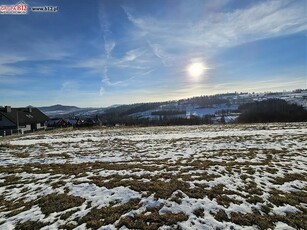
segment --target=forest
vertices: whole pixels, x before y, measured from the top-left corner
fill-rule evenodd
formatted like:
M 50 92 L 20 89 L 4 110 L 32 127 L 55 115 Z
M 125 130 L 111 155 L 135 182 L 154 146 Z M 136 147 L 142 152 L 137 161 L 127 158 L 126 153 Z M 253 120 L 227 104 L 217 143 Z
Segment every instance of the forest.
M 270 99 L 262 101 L 249 103 L 241 105 L 238 109 L 242 112 L 239 116 L 237 121 L 240 123 L 251 123 L 272 122 L 300 122 L 307 121 L 307 111 L 301 106 L 294 104 L 287 103 L 285 100 L 279 99 Z

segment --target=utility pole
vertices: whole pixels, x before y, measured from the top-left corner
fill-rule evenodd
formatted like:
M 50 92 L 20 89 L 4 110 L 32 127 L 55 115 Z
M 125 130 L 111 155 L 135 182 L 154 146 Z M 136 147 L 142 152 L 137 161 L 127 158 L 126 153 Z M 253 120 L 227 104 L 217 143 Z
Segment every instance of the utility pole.
M 19 122 L 18 111 L 18 107 L 17 109 L 17 133 L 19 136 Z

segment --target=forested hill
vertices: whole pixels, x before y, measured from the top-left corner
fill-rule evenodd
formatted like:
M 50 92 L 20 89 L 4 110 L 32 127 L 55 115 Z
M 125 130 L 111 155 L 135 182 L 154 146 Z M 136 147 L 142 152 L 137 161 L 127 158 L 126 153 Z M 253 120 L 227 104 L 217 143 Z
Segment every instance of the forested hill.
M 124 116 L 132 114 L 139 112 L 142 112 L 159 108 L 160 106 L 164 106 L 169 108 L 173 106 L 173 109 L 180 109 L 180 106 L 184 106 L 191 105 L 199 107 L 209 107 L 216 104 L 229 103 L 229 99 L 223 99 L 222 95 L 215 95 L 213 96 L 202 96 L 194 97 L 186 99 L 182 99 L 177 101 L 155 102 L 149 103 L 139 103 L 127 105 L 122 105 L 117 107 L 111 108 L 105 110 L 105 113 L 110 114 L 116 114 L 120 116 Z
M 267 100 L 261 101 L 244 104 L 239 107 L 239 110 L 242 112 L 238 118 L 238 122 L 248 123 L 267 122 L 290 122 L 303 121 L 307 121 L 307 111 L 301 106 L 294 104 L 288 104 L 285 100 L 279 99 L 269 99 Z

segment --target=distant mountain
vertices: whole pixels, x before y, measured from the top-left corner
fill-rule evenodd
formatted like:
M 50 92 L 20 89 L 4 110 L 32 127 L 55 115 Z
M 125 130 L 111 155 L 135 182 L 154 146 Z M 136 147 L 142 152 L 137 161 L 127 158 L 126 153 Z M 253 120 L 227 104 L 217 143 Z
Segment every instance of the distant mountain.
M 70 106 L 57 104 L 57 105 L 48 106 L 40 107 L 39 108 L 41 111 L 47 115 L 52 118 L 53 117 L 62 117 L 67 116 L 73 113 L 77 112 L 81 110 L 81 108 L 74 106 Z
M 112 105 L 107 107 L 105 107 L 109 109 L 110 108 L 114 108 L 124 105 L 122 104 L 116 104 Z
M 69 106 L 58 104 L 56 105 L 41 107 L 39 107 L 40 110 L 44 112 L 53 111 L 67 111 L 78 110 L 81 108 L 74 106 Z
M 66 118 L 71 117 L 91 117 L 104 112 L 105 110 L 105 108 L 82 108 L 75 106 L 62 105 L 58 104 L 56 105 L 40 107 L 39 108 L 40 110 L 51 118 L 58 117 Z

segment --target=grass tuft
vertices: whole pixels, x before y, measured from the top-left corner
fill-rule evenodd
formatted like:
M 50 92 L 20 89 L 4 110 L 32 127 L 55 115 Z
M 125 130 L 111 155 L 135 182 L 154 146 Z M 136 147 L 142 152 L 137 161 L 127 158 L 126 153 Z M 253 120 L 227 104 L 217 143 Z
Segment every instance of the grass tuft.
M 80 197 L 67 195 L 66 193 L 62 194 L 58 194 L 54 193 L 43 197 L 38 201 L 38 204 L 43 214 L 48 215 L 52 213 L 57 212 L 63 211 L 71 208 L 80 206 L 84 201 L 85 203 L 85 199 Z

